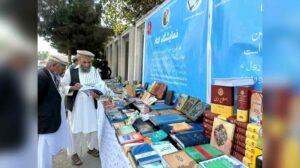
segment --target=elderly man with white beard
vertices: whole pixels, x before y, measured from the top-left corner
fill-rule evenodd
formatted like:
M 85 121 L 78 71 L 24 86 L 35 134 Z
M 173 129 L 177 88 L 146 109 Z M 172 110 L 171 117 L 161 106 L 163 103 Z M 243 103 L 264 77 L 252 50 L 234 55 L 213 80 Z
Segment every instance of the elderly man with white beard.
M 108 95 L 112 95 L 113 93 L 106 85 L 104 81 L 101 78 L 95 67 L 92 66 L 92 62 L 94 54 L 88 51 L 82 50 L 77 50 L 77 55 L 79 63 L 76 67 L 71 67 L 66 71 L 65 75 L 62 80 L 62 84 L 64 85 L 65 99 L 65 105 L 68 111 L 68 118 L 72 135 L 72 147 L 68 150 L 68 154 L 71 155 L 73 165 L 81 165 L 82 162 L 79 156 L 83 151 L 87 151 L 87 153 L 95 157 L 99 157 L 98 143 L 97 132 L 100 136 L 102 130 L 98 130 L 98 124 L 103 125 L 103 118 L 105 117 L 104 110 L 101 102 L 99 101 L 100 93 Z M 86 90 L 90 90 L 87 93 Z M 91 91 L 96 90 L 98 91 Z

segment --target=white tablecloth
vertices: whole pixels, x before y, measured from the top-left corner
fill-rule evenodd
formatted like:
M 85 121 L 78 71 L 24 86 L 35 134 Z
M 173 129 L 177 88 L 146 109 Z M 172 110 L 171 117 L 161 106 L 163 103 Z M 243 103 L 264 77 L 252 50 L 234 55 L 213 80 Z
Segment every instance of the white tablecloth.
M 114 128 L 110 125 L 109 121 L 105 115 L 104 122 L 104 127 L 102 128 L 101 129 L 99 124 L 99 130 L 103 129 L 102 130 L 102 137 L 98 137 L 99 141 L 99 147 L 101 163 L 101 168 L 131 168 L 130 163 L 123 150 L 121 145 L 120 145 L 116 136 Z M 100 136 L 100 134 L 97 135 Z

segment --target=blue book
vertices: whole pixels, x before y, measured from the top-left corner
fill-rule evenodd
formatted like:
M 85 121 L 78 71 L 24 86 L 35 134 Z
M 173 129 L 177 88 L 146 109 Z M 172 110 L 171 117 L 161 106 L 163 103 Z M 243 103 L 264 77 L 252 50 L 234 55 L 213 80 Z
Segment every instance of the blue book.
M 141 145 L 133 146 L 131 149 L 131 153 L 134 157 L 134 158 L 140 167 L 141 166 L 155 162 L 161 161 L 161 159 L 157 152 L 150 146 L 152 145 L 147 144 L 143 144 Z
M 142 166 L 141 168 L 164 168 L 162 164 L 160 163 L 162 162 L 156 162 L 148 164 Z
M 187 131 L 184 133 L 178 133 L 171 135 L 171 138 L 176 141 L 179 147 L 183 149 L 183 148 L 188 147 L 204 144 L 205 144 L 209 143 L 209 139 L 207 139 L 202 131 Z
M 153 124 L 157 126 L 165 124 L 170 124 L 175 123 L 184 122 L 188 119 L 187 118 L 181 115 L 177 114 L 163 114 L 165 115 L 155 116 L 151 117 L 150 120 Z
M 124 120 L 128 118 L 127 115 L 119 111 L 114 111 L 107 114 L 107 115 L 109 119 L 112 123 L 126 121 Z
M 156 105 L 152 105 L 151 108 L 153 110 L 165 110 L 174 109 L 174 106 L 170 106 L 165 104 L 158 104 Z
M 203 133 L 204 132 L 204 128 L 202 124 L 198 123 L 187 123 L 192 126 L 192 129 L 187 131 L 178 132 L 177 134 L 181 134 L 190 133 L 194 131 L 199 131 Z

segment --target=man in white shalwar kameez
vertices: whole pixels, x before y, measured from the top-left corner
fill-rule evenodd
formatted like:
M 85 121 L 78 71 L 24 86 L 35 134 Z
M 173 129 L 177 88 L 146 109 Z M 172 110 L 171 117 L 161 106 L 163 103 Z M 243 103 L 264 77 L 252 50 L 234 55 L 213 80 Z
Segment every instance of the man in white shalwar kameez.
M 38 129 L 39 133 L 38 138 L 38 151 L 37 155 L 38 157 L 37 168 L 53 168 L 52 164 L 53 156 L 58 154 L 62 149 L 67 149 L 71 143 L 71 140 L 69 128 L 66 117 L 66 110 L 63 101 L 64 100 L 60 90 L 60 77 L 65 71 L 67 63 L 66 59 L 62 56 L 52 56 L 49 60 L 46 67 L 39 70 L 38 75 L 38 124 L 39 128 Z
M 62 80 L 62 84 L 64 85 L 64 91 L 66 95 L 66 99 L 65 104 L 68 110 L 68 120 L 70 125 L 70 129 L 72 134 L 72 147 L 68 150 L 68 154 L 72 156 L 72 163 L 75 165 L 81 165 L 82 161 L 80 160 L 79 155 L 86 151 L 91 155 L 95 157 L 99 157 L 98 140 L 98 132 L 101 138 L 101 131 L 103 130 L 98 130 L 98 124 L 102 125 L 105 116 L 104 111 L 102 104 L 99 100 L 100 95 L 93 91 L 83 92 L 89 89 L 95 89 L 105 94 L 110 95 L 114 93 L 107 87 L 105 83 L 101 78 L 95 67 L 92 66 L 92 61 L 94 54 L 88 51 L 82 50 L 77 50 L 77 56 L 80 63 L 75 67 L 70 67 L 66 72 Z

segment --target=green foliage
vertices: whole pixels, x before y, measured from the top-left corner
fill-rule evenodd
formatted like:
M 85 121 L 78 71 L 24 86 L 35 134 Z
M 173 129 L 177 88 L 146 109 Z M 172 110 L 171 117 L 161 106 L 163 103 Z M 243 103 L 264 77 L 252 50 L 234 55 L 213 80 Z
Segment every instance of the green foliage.
M 38 60 L 47 60 L 45 59 L 49 58 L 50 54 L 48 51 L 38 51 Z
M 102 8 L 100 3 L 95 3 L 94 0 L 39 0 L 38 3 L 38 34 L 43 37 L 50 42 L 52 47 L 56 48 L 59 52 L 64 53 L 70 56 L 76 53 L 76 50 L 81 49 L 88 50 L 92 52 L 96 55 L 96 58 L 100 58 L 100 52 L 104 52 L 104 48 L 103 44 L 108 36 L 112 34 L 111 30 L 106 28 L 101 27 L 101 10 Z
M 127 27 L 132 25 L 140 18 L 153 8 L 158 5 L 162 3 L 164 0 L 101 0 L 102 7 L 103 11 L 102 15 L 103 23 L 107 26 L 113 29 L 116 34 L 119 34 L 124 31 Z

